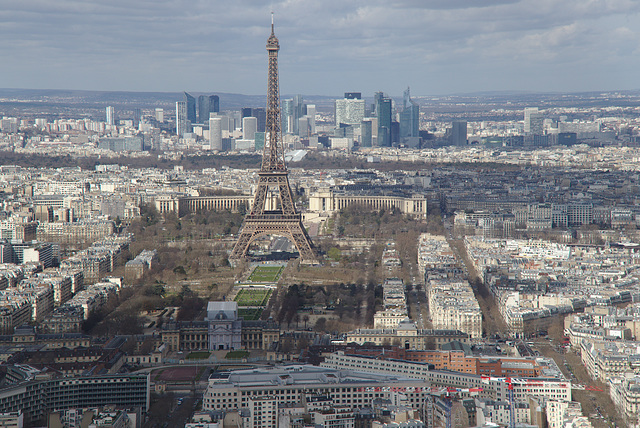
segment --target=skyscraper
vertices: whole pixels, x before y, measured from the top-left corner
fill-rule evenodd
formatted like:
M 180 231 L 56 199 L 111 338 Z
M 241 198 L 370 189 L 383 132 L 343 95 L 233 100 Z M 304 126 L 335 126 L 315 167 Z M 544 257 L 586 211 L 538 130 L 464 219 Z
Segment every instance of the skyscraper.
M 186 132 L 188 132 L 187 107 L 187 103 L 184 101 L 177 101 L 176 104 L 176 133 L 179 137 L 183 137 Z
M 282 106 L 282 129 L 283 133 L 293 133 L 294 125 L 293 127 L 294 115 L 294 99 L 288 99 L 283 101 Z
M 211 117 L 209 120 L 209 138 L 210 142 L 211 150 L 222 151 L 222 117 Z
M 400 141 L 410 138 L 419 138 L 419 105 L 411 99 L 409 87 L 404 93 L 403 102 L 403 109 L 400 114 Z
M 255 134 L 257 130 L 257 118 L 249 116 L 243 118 L 242 121 L 243 139 L 248 140 L 255 140 Z
M 366 119 L 361 122 L 361 132 L 360 147 L 372 147 L 372 130 L 373 120 L 369 118 Z
M 292 99 L 284 100 L 282 107 L 282 131 L 290 134 L 298 134 L 298 120 L 306 114 L 306 107 L 302 95 L 297 95 Z
M 467 121 L 453 121 L 450 136 L 450 144 L 454 146 L 466 146 L 467 142 Z
M 378 136 L 377 145 L 381 147 L 391 147 L 391 124 L 392 100 L 381 92 L 378 92 L 374 95 L 375 103 L 376 116 L 378 120 Z
M 134 108 L 133 111 L 133 116 L 134 126 L 137 127 L 138 127 L 139 124 L 142 116 L 142 110 L 139 108 Z
M 265 132 L 266 124 L 266 112 L 265 108 L 253 108 L 251 112 L 251 116 L 256 117 L 257 121 L 257 131 L 260 132 Z
M 310 105 L 307 105 L 307 115 L 309 118 L 309 131 L 312 135 L 316 133 L 316 125 L 315 121 L 316 111 L 316 105 L 312 104 L 308 104 Z
M 335 108 L 335 123 L 338 128 L 340 124 L 355 125 L 359 125 L 365 117 L 365 101 L 361 99 L 353 98 L 336 99 L 334 104 Z
M 188 121 L 192 124 L 197 122 L 196 111 L 196 102 L 195 98 L 186 92 L 184 92 L 184 101 L 186 105 L 186 117 Z
M 256 132 L 254 135 L 254 145 L 255 151 L 262 151 L 264 147 L 265 139 L 265 132 Z
M 198 96 L 198 123 L 206 123 L 210 117 L 210 113 L 215 113 L 219 112 L 219 97 L 216 95 L 209 95 L 211 96 L 203 95 Z
M 243 107 L 245 108 L 241 108 L 241 119 L 243 119 L 246 117 L 251 117 L 252 115 L 252 108 L 248 107 Z
M 306 106 L 303 99 L 302 95 L 296 95 L 294 98 L 294 134 L 298 134 L 299 130 L 298 127 L 299 119 L 306 115 Z
M 164 121 L 164 112 L 163 108 L 156 108 L 155 111 L 155 117 L 157 122 L 163 123 Z
M 530 125 L 530 118 L 531 114 L 537 114 L 538 112 L 538 107 L 530 107 L 524 109 L 524 130 L 525 134 L 531 132 Z
M 301 137 L 308 138 L 310 133 L 309 128 L 309 119 L 307 115 L 304 115 L 304 116 L 298 119 L 298 135 Z
M 524 135 L 544 135 L 544 114 L 536 112 L 529 113 L 528 122 L 528 130 Z
M 107 106 L 106 109 L 106 123 L 109 125 L 115 125 L 115 110 L 113 106 Z

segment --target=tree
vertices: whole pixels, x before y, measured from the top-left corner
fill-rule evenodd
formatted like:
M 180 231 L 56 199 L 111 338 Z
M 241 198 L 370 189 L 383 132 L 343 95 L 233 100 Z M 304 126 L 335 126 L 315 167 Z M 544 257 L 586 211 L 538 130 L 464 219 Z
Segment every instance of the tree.
M 315 325 L 315 330 L 318 332 L 325 332 L 327 321 L 328 320 L 324 317 L 321 317 L 317 319 Z
M 342 255 L 341 251 L 340 249 L 336 247 L 333 247 L 329 249 L 327 253 L 328 258 L 329 258 L 335 261 L 339 261 L 341 259 Z

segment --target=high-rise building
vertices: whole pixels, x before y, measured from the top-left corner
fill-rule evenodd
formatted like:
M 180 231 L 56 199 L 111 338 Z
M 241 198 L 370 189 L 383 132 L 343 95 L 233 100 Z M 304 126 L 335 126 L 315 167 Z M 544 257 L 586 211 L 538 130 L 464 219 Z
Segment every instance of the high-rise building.
M 307 115 L 309 118 L 309 131 L 312 135 L 316 133 L 316 125 L 315 121 L 316 111 L 316 106 L 312 104 L 308 104 L 310 105 L 307 105 Z
M 361 132 L 360 147 L 372 147 L 372 137 L 373 133 L 372 132 L 373 120 L 369 118 L 365 118 L 361 123 Z
M 222 117 L 211 117 L 209 120 L 209 137 L 211 150 L 220 151 L 222 150 Z
M 176 104 L 176 133 L 179 137 L 183 137 L 188 131 L 187 107 L 187 103 L 183 101 L 177 101 Z
M 528 118 L 529 126 L 528 125 L 529 131 L 524 134 L 532 135 L 539 135 L 539 136 L 544 134 L 544 115 L 540 113 L 530 113 Z
M 450 136 L 450 144 L 454 146 L 466 146 L 467 142 L 467 121 L 453 121 Z
M 349 99 L 345 98 L 336 100 L 334 104 L 335 108 L 335 123 L 338 128 L 340 124 L 353 125 L 359 125 L 365 117 L 365 100 L 354 98 Z
M 196 111 L 196 99 L 192 96 L 186 92 L 184 92 L 184 101 L 186 104 L 186 117 L 188 121 L 192 124 L 197 122 Z
M 345 92 L 344 94 L 344 98 L 347 99 L 361 99 L 362 97 L 360 92 Z
M 164 121 L 164 110 L 161 108 L 156 108 L 155 111 L 155 118 L 157 122 L 163 123 Z
M 287 99 L 282 102 L 282 129 L 283 133 L 293 133 L 294 108 L 294 99 Z
M 266 112 L 265 108 L 254 108 L 253 107 L 251 116 L 256 117 L 257 121 L 257 131 L 260 132 L 265 132 L 266 126 Z
M 307 115 L 304 115 L 304 116 L 298 119 L 298 136 L 303 137 L 307 138 L 310 134 L 309 129 L 309 119 Z
M 537 107 L 530 107 L 524 109 L 524 130 L 525 134 L 531 132 L 530 125 L 530 115 L 533 114 L 537 114 L 539 110 L 538 109 Z
M 296 95 L 294 98 L 294 133 L 298 135 L 298 120 L 306 114 L 306 105 L 304 102 L 302 95 Z
M 404 92 L 403 103 L 403 109 L 400 113 L 400 141 L 403 141 L 408 138 L 419 138 L 419 105 L 411 99 L 409 87 L 408 89 Z
M 139 126 L 140 120 L 142 116 L 142 110 L 139 108 L 134 108 L 133 111 L 133 118 L 134 126 L 137 127 Z
M 248 140 L 255 140 L 255 134 L 257 131 L 257 119 L 251 116 L 242 118 L 243 134 L 243 139 Z
M 203 124 L 210 119 L 210 113 L 215 113 L 219 112 L 219 97 L 216 95 L 200 95 L 198 98 L 198 122 Z
M 304 103 L 302 95 L 297 95 L 292 99 L 284 100 L 282 107 L 282 126 L 283 132 L 291 134 L 298 134 L 298 119 L 302 117 L 306 114 L 306 106 Z
M 374 96 L 375 102 L 375 110 L 378 121 L 378 134 L 377 145 L 381 147 L 391 147 L 392 109 L 392 100 L 381 92 L 377 92 Z
M 265 132 L 259 132 L 261 131 L 254 133 L 254 142 L 255 140 L 254 147 L 256 152 L 261 151 L 263 150 L 265 141 Z
M 109 125 L 115 125 L 115 110 L 113 106 L 107 106 L 106 109 L 106 123 Z
M 244 119 L 245 117 L 249 117 L 252 116 L 252 108 L 248 107 L 244 107 L 246 108 L 241 108 L 241 118 Z

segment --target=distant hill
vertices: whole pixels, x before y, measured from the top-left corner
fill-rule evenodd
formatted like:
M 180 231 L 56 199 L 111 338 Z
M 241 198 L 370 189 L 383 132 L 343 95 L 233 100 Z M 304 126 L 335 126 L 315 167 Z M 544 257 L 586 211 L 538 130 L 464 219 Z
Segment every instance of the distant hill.
M 0 103 L 4 105 L 18 103 L 24 105 L 50 105 L 57 104 L 69 107 L 102 108 L 107 105 L 111 105 L 117 108 L 175 108 L 175 102 L 182 100 L 183 94 L 179 92 L 135 92 L 113 91 L 95 91 L 52 89 L 20 89 L 0 88 Z M 219 95 L 221 110 L 237 110 L 243 107 L 264 107 L 266 103 L 266 95 L 253 95 L 213 92 L 205 95 Z M 320 106 L 333 105 L 333 100 L 337 97 L 321 96 L 303 96 L 308 104 L 316 104 Z M 196 97 L 203 93 L 189 92 Z M 290 98 L 294 96 L 283 95 L 283 98 Z

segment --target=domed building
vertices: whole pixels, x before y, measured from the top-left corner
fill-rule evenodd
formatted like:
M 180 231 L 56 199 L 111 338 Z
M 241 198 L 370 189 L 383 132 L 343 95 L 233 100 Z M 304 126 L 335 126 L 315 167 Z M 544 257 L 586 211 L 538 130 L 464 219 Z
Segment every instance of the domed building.
M 237 350 L 242 349 L 242 345 L 241 341 L 242 335 L 242 320 L 238 316 L 238 307 L 237 302 L 231 301 L 214 301 L 208 303 L 207 310 L 208 333 L 209 343 L 209 350 Z

